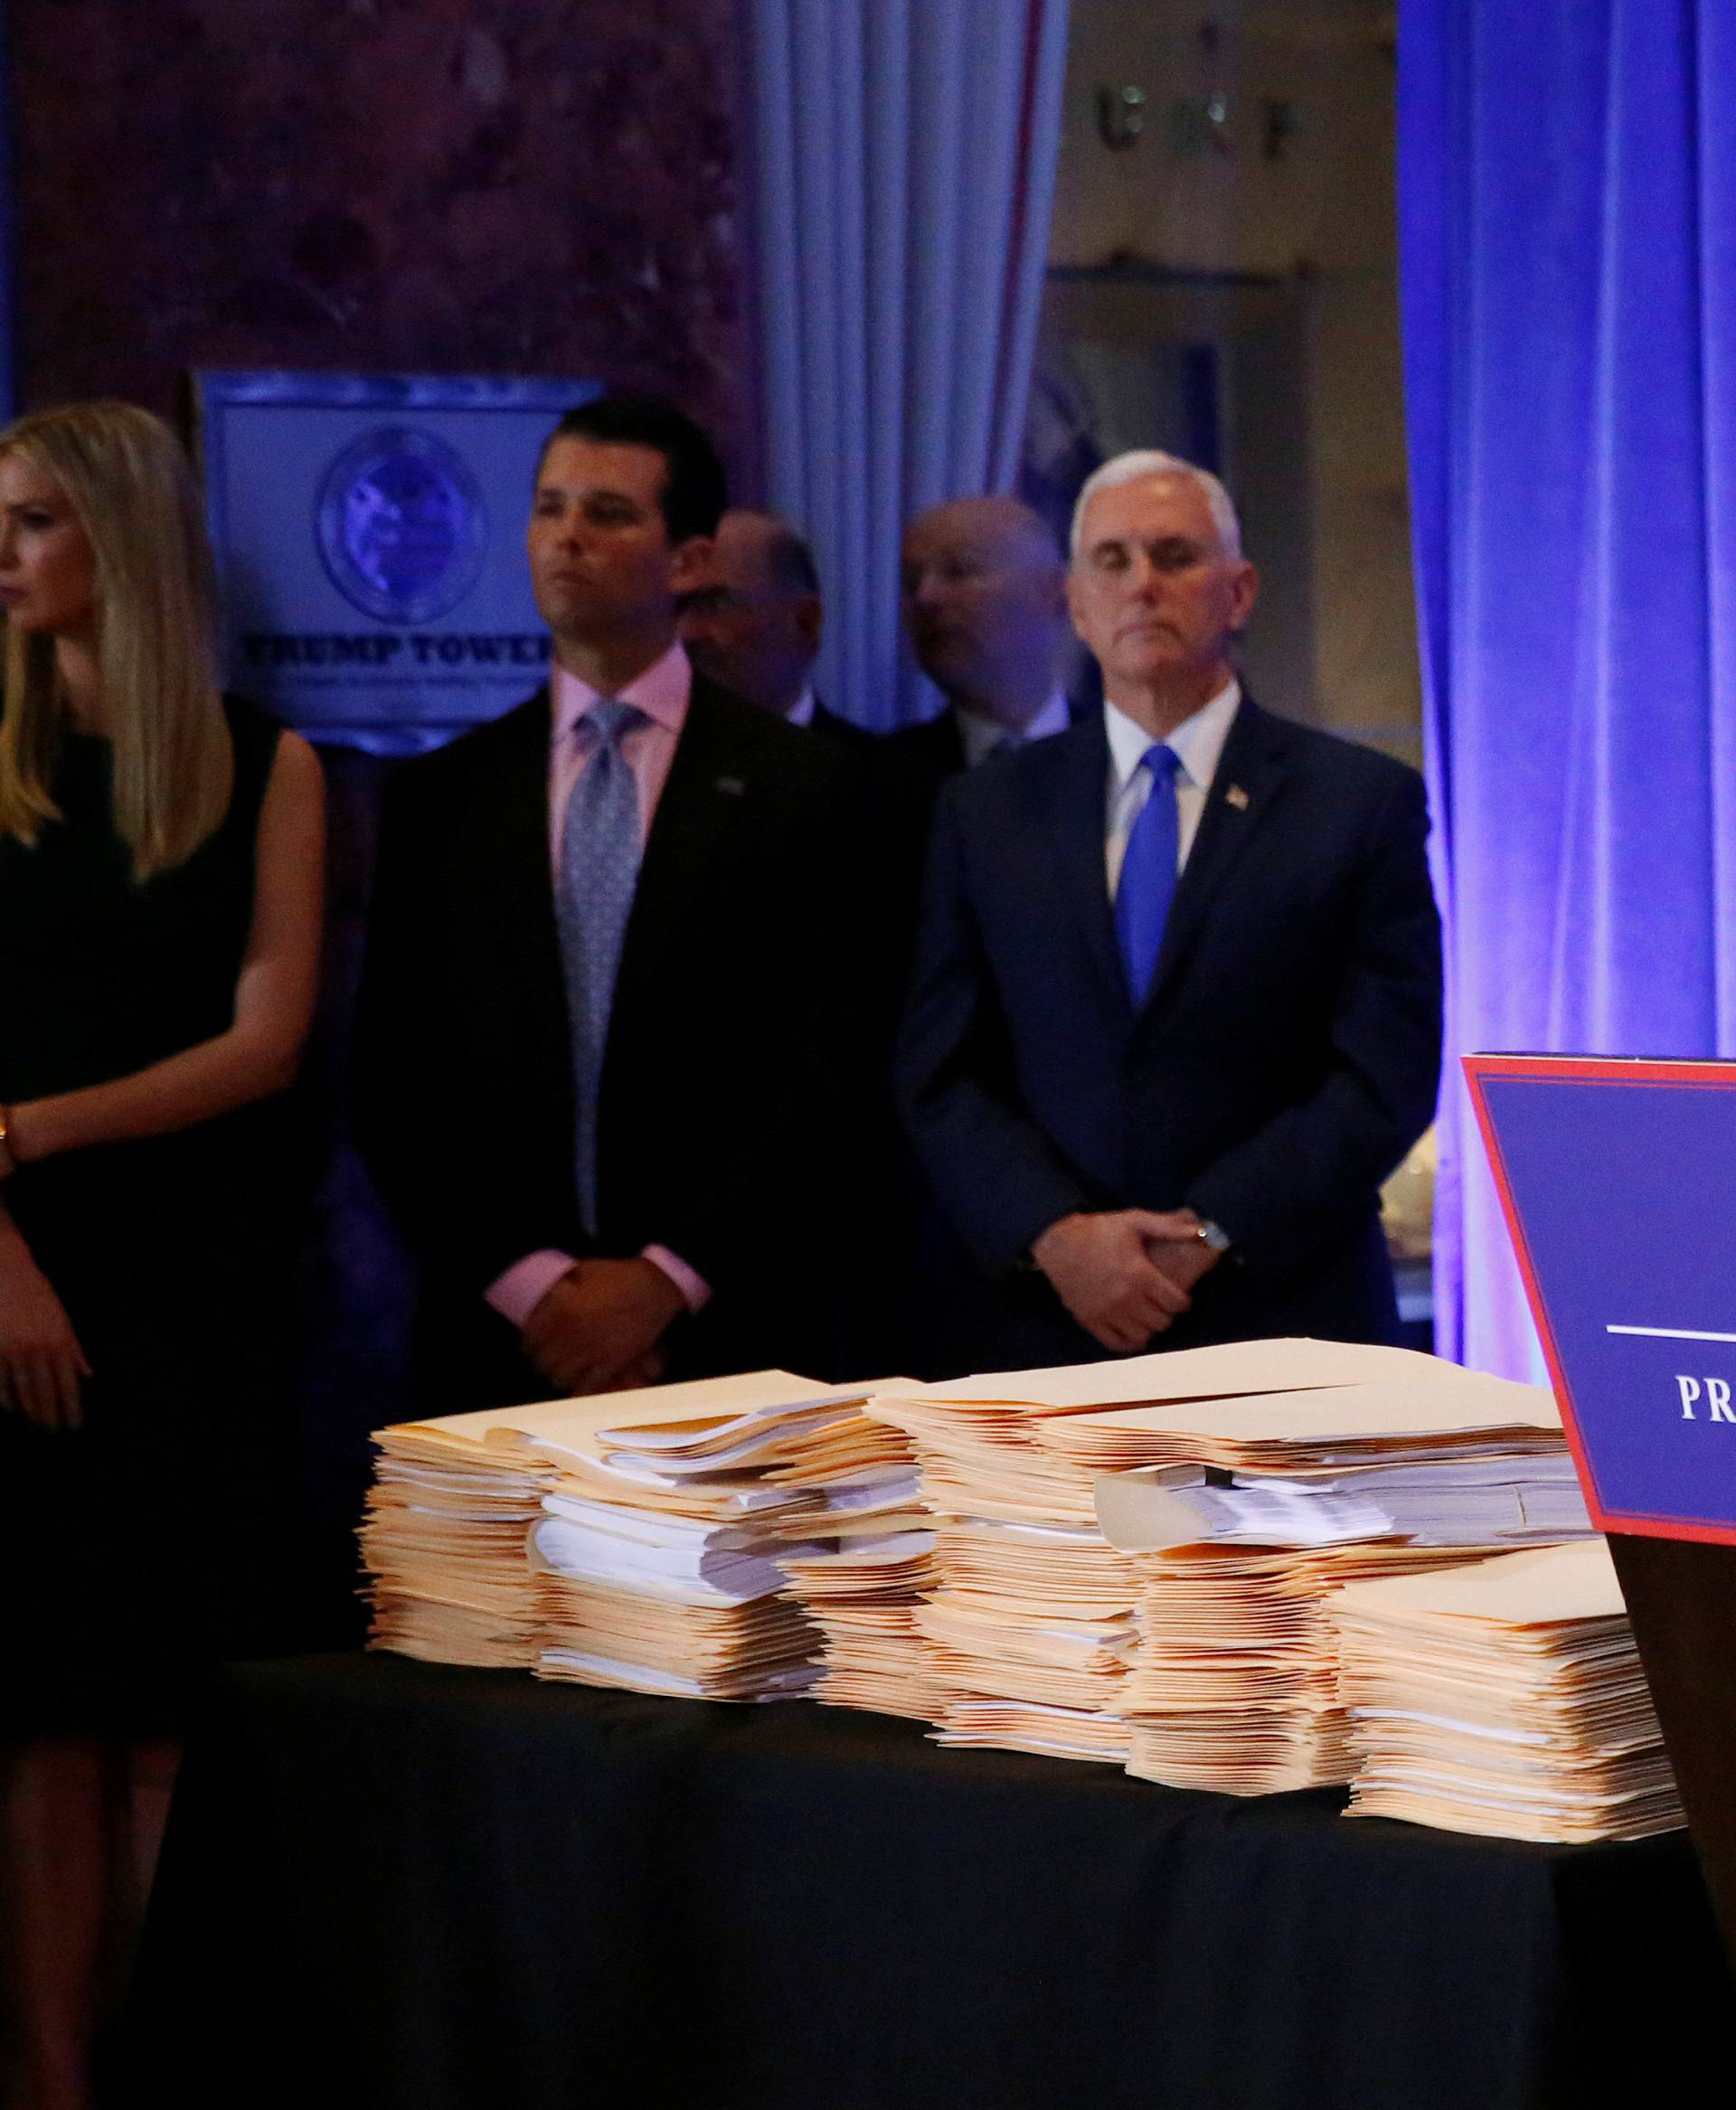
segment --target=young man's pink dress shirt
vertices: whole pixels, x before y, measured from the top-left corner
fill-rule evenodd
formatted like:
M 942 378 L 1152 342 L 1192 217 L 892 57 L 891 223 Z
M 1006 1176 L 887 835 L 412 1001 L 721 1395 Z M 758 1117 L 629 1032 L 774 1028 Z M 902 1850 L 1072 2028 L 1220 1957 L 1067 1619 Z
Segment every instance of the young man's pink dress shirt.
M 618 692 L 619 700 L 637 706 L 646 717 L 621 738 L 621 751 L 633 772 L 638 794 L 642 847 L 647 836 L 671 767 L 691 696 L 692 671 L 683 647 L 676 643 L 646 672 Z M 549 819 L 551 869 L 558 886 L 567 802 L 592 752 L 576 735 L 584 715 L 599 699 L 599 693 L 557 663 L 552 676 L 552 713 L 549 771 Z M 498 1276 L 485 1293 L 487 1302 L 512 1323 L 522 1327 L 546 1291 L 575 1265 L 573 1255 L 544 1248 L 526 1255 Z M 646 1246 L 639 1256 L 655 1263 L 675 1285 L 691 1310 L 698 1311 L 710 1296 L 709 1286 L 691 1267 L 665 1247 Z

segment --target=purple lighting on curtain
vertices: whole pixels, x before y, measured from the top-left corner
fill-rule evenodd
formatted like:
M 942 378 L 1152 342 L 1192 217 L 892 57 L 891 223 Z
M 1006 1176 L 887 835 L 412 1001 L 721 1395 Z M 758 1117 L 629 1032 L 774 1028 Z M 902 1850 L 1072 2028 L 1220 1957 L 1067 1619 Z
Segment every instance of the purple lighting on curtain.
M 1736 71 L 1736 11 L 1720 0 L 1569 0 L 1518 8 L 1506 0 L 1403 0 L 1400 27 L 1400 183 L 1407 405 L 1437 877 L 1448 924 L 1449 1076 L 1442 1104 L 1442 1178 L 1437 1210 L 1437 1329 L 1442 1346 L 1475 1367 L 1541 1375 L 1533 1333 L 1455 1059 L 1473 1049 L 1686 1057 L 1736 1054 L 1736 143 L 1723 96 Z M 1619 1240 L 1622 1194 L 1610 1192 L 1608 1220 L 1586 1235 Z
M 1016 474 L 1048 240 L 1066 45 L 1067 0 L 751 0 L 760 329 L 769 501 L 813 539 L 829 597 L 818 685 L 829 702 L 863 725 L 890 727 L 919 714 L 918 690 L 898 651 L 898 543 L 910 514 L 947 497 L 1011 489 Z

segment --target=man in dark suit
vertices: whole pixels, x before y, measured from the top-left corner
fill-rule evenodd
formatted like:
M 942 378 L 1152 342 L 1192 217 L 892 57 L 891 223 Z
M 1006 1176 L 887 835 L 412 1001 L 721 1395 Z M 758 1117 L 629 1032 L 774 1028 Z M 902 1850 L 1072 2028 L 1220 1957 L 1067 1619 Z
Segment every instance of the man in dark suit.
M 383 1192 L 425 1268 L 419 1360 L 425 1395 L 476 1404 L 538 1394 L 563 1395 L 776 1361 L 825 1371 L 832 1283 L 819 1276 L 817 1222 L 842 1200 L 836 1102 L 849 1094 L 841 975 L 854 948 L 855 806 L 847 768 L 830 750 L 693 674 L 675 636 L 676 606 L 724 509 L 724 475 L 705 436 L 667 406 L 604 398 L 564 417 L 539 464 L 527 542 L 533 581 L 554 646 L 551 684 L 508 715 L 404 768 L 388 792 L 359 1041 L 358 1099 L 362 1135 Z
M 724 513 L 708 552 L 699 559 L 681 607 L 680 636 L 695 667 L 731 692 L 797 727 L 813 731 L 862 757 L 878 746 L 872 734 L 828 709 L 815 694 L 813 674 L 824 626 L 824 606 L 817 568 L 807 542 L 778 515 L 737 507 Z
M 1216 481 L 1171 457 L 1144 453 L 1109 463 L 1086 485 L 1076 517 L 1068 595 L 1076 630 L 1101 664 L 1107 702 L 1091 721 L 953 780 L 939 801 L 900 1063 L 901 1100 L 927 1174 L 976 1267 L 972 1326 L 955 1356 L 981 1370 L 1288 1333 L 1368 1340 L 1391 1338 L 1397 1316 L 1378 1213 L 1378 1187 L 1433 1115 L 1442 1031 L 1439 927 L 1425 861 L 1426 812 L 1420 778 L 1397 762 L 1269 714 L 1239 690 L 1231 653 L 1258 590 L 1228 499 Z
M 901 559 L 903 618 L 919 664 L 947 700 L 939 716 L 891 736 L 885 759 L 919 801 L 923 823 L 945 779 L 1001 750 L 1065 730 L 1071 716 L 1059 675 L 1067 627 L 1064 563 L 1049 526 L 1032 508 L 1009 496 L 984 496 L 948 501 L 917 516 L 906 529 Z

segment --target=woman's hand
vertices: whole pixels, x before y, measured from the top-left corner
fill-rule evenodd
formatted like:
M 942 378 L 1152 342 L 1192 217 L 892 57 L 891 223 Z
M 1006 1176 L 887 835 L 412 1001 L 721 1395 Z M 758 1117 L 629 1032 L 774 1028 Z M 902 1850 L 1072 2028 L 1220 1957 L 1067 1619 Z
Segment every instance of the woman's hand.
M 81 1423 L 80 1384 L 91 1372 L 62 1304 L 14 1227 L 0 1211 L 0 1406 L 18 1410 L 44 1427 L 58 1430 L 77 1428 Z

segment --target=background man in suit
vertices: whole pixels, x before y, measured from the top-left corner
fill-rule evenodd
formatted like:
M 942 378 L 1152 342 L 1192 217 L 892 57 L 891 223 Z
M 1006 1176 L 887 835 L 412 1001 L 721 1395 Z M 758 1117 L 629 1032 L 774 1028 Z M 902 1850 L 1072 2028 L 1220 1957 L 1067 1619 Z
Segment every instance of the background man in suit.
M 901 582 L 904 619 L 919 664 L 948 701 L 938 718 L 891 736 L 887 760 L 929 804 L 945 779 L 1001 749 L 1065 730 L 1070 711 L 1058 677 L 1067 633 L 1064 565 L 1050 527 L 1033 509 L 1008 496 L 950 500 L 911 521 L 903 541 Z
M 812 678 L 822 639 L 824 611 L 821 586 L 812 551 L 801 536 L 774 513 L 733 508 L 723 515 L 708 551 L 698 557 L 681 607 L 680 633 L 693 664 L 722 686 L 791 723 L 862 752 L 873 747 L 873 736 L 830 711 L 816 697 Z
M 823 1368 L 826 1283 L 809 1278 L 817 1211 L 838 1203 L 835 1096 L 848 1097 L 837 975 L 854 947 L 854 806 L 844 768 L 830 750 L 694 675 L 675 636 L 677 596 L 696 572 L 724 506 L 724 475 L 705 436 L 667 406 L 605 398 L 564 417 L 539 464 L 527 542 L 533 584 L 554 647 L 551 684 L 515 711 L 403 769 L 388 792 L 359 1044 L 359 1116 L 382 1188 L 425 1267 L 419 1358 L 427 1389 L 460 1400 L 596 1391 L 657 1377 L 781 1361 Z
M 1378 1212 L 1378 1185 L 1432 1116 L 1441 1043 L 1439 932 L 1425 862 L 1426 814 L 1421 779 L 1396 761 L 1269 715 L 1241 692 L 1230 655 L 1258 589 L 1222 486 L 1174 457 L 1142 452 L 1106 464 L 1080 494 L 1068 591 L 1075 628 L 1101 664 L 1107 702 L 1093 720 L 953 781 L 938 809 L 911 998 L 901 1035 L 901 1089 L 919 1155 L 979 1273 L 976 1334 L 959 1352 L 978 1369 L 1291 1332 L 1379 1341 L 1397 1322 Z

